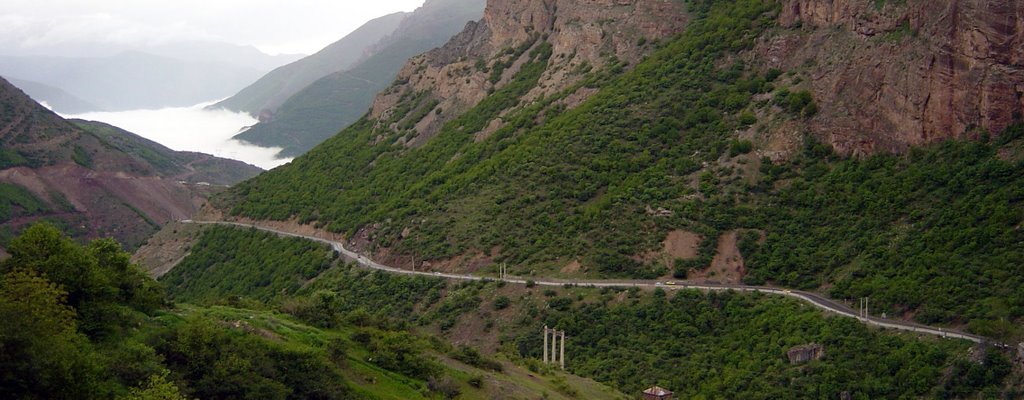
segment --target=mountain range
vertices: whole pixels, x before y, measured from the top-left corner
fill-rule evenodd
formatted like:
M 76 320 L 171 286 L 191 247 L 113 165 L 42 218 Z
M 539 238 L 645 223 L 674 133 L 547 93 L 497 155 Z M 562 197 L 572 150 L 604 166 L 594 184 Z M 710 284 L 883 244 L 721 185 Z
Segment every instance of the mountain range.
M 332 64 L 334 68 L 289 97 L 275 109 L 262 109 L 259 123 L 236 136 L 236 138 L 262 146 L 283 148 L 281 155 L 289 157 L 301 154 L 328 138 L 355 121 L 366 112 L 376 94 L 392 82 L 405 61 L 411 57 L 443 44 L 470 21 L 480 17 L 484 6 L 484 0 L 430 0 L 409 15 L 387 17 L 373 21 L 324 52 L 295 64 L 302 66 L 333 60 L 335 50 L 349 49 L 345 55 L 347 61 Z M 264 84 L 259 82 L 241 93 L 240 98 L 227 100 L 221 104 L 231 105 L 246 101 L 247 93 L 261 91 Z M 394 25 L 394 30 L 373 44 L 368 40 L 382 33 Z M 302 83 L 315 75 L 302 73 Z M 319 74 L 332 68 L 322 68 L 314 70 Z M 291 93 L 297 86 L 278 94 Z M 275 104 L 264 100 L 255 103 Z M 360 49 L 358 45 L 369 45 Z M 275 81 L 272 76 L 266 80 Z
M 32 98 L 42 103 L 49 108 L 61 113 L 70 114 L 76 114 L 99 111 L 103 111 L 104 109 L 87 101 L 67 92 L 62 89 L 36 82 L 16 79 L 8 79 L 9 82 L 22 90 Z
M 233 96 L 209 107 L 249 113 L 265 119 L 276 111 L 278 107 L 292 96 L 317 80 L 332 73 L 347 69 L 369 55 L 372 46 L 393 33 L 408 15 L 408 13 L 399 12 L 371 20 L 345 37 L 314 54 L 284 66 L 277 68 Z
M 360 51 L 360 61 L 316 80 L 267 113 L 317 59 L 347 63 L 333 50 L 280 71 L 240 98 L 263 114 L 262 123 L 241 136 L 284 145 L 295 161 L 222 189 L 193 182 L 244 179 L 244 166 L 223 165 L 202 178 L 192 155 L 173 153 L 107 125 L 61 119 L 8 85 L 0 88 L 0 213 L 13 233 L 25 218 L 78 216 L 58 224 L 81 237 L 105 233 L 134 244 L 168 219 L 196 219 L 166 225 L 135 254 L 162 285 L 143 278 L 107 240 L 77 250 L 52 227 L 34 227 L 15 240 L 0 268 L 0 315 L 16 323 L 0 332 L 0 343 L 20 352 L 2 361 L 15 367 L 0 387 L 45 398 L 103 383 L 109 393 L 163 393 L 172 398 L 630 398 L 653 386 L 671 388 L 679 398 L 1019 398 L 1024 387 L 1024 274 L 1024 73 L 1024 4 L 1009 2 L 898 0 L 488 0 L 479 19 L 461 24 L 439 45 L 418 51 L 465 0 L 433 0 L 400 21 L 374 45 Z M 550 330 L 560 332 L 568 364 L 551 363 Z M 37 365 L 85 365 L 67 354 L 92 354 L 93 368 L 41 368 Z M 90 217 L 108 207 L 116 218 Z M 55 377 L 37 384 L 40 368 Z M 369 41 L 351 40 L 350 52 Z
M 59 112 L 72 113 L 87 111 L 114 111 L 189 106 L 226 97 L 249 84 L 273 68 L 294 60 L 297 56 L 269 56 L 253 48 L 216 43 L 196 42 L 123 49 L 113 53 L 100 51 L 87 56 L 21 55 L 0 56 L 0 75 L 19 82 L 33 82 L 37 84 L 26 89 L 36 96 L 36 100 L 47 103 Z M 39 84 L 59 89 L 67 94 L 46 90 L 39 90 Z M 83 100 L 65 107 L 68 96 Z

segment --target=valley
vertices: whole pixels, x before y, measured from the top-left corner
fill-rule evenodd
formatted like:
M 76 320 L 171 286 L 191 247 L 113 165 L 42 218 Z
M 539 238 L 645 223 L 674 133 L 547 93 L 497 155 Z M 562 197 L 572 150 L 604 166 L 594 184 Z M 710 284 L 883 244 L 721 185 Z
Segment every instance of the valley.
M 21 34 L 0 39 L 0 74 L 15 69 L 18 80 L 0 80 L 0 320 L 0 397 L 19 399 L 641 399 L 1018 399 L 1024 393 L 1024 3 L 963 0 L 437 0 L 348 4 L 325 25 L 323 16 L 342 6 L 268 2 L 231 10 L 239 24 L 209 23 L 230 8 L 186 7 L 164 13 L 189 16 L 187 25 L 161 25 L 167 39 L 143 41 L 150 31 L 81 37 L 90 44 L 56 43 L 68 21 L 33 27 L 16 23 L 1 29 Z M 142 21 L 159 5 L 131 3 L 105 10 Z M 0 21 L 12 20 L 14 5 L 0 5 Z M 29 55 L 67 48 L 67 57 Z M 113 25 L 81 15 L 100 31 Z M 316 40 L 320 50 L 291 55 Z M 51 110 L 92 110 L 69 117 Z M 113 6 L 100 0 L 82 10 Z

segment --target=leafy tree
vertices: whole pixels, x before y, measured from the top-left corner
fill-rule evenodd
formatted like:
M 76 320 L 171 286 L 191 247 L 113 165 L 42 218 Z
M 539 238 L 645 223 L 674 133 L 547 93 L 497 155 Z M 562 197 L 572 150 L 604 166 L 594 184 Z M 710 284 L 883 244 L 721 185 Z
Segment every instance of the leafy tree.
M 118 398 L 118 400 L 188 400 L 173 383 L 167 380 L 167 372 L 154 375 L 150 377 L 145 387 L 132 389 L 129 394 Z
M 102 398 L 104 389 L 101 385 L 101 366 L 96 360 L 96 355 L 86 338 L 77 332 L 75 310 L 66 303 L 67 293 L 32 270 L 19 269 L 7 272 L 0 277 L 0 334 L 0 392 L 5 398 L 20 399 L 75 398 Z
M 129 257 L 116 242 L 110 239 L 101 239 L 93 242 L 87 247 L 79 246 L 66 237 L 55 227 L 45 222 L 32 226 L 12 241 L 10 248 L 11 258 L 0 264 L 0 271 L 9 271 L 15 269 L 26 269 L 38 272 L 67 291 L 67 303 L 75 309 L 79 319 L 81 331 L 94 338 L 102 338 L 112 336 L 131 322 L 137 322 L 139 317 L 135 312 L 152 312 L 164 304 L 162 288 L 135 266 L 130 264 Z

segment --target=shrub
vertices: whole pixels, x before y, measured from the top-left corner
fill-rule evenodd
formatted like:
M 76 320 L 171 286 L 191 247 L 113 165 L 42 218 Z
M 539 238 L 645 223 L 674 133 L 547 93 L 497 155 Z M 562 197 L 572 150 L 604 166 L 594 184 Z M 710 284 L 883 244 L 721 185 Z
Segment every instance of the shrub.
M 500 296 L 495 299 L 494 304 L 494 309 L 497 310 L 501 310 L 507 308 L 511 303 L 511 301 L 509 297 L 505 296 Z

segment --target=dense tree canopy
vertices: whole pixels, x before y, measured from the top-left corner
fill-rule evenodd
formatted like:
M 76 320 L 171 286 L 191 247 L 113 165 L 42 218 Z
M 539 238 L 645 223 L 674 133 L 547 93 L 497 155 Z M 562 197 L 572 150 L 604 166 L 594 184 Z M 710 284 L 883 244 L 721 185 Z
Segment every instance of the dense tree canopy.
M 764 231 L 766 242 L 745 247 L 749 283 L 771 283 L 806 289 L 826 287 L 833 297 L 872 297 L 874 314 L 910 316 L 921 322 L 966 326 L 974 332 L 999 337 L 1020 337 L 1018 325 L 1024 315 L 1024 272 L 1017 261 L 1024 255 L 1024 191 L 1022 159 L 999 155 L 1020 146 L 1019 126 L 999 135 L 1000 141 L 948 142 L 915 149 L 903 155 L 879 155 L 863 159 L 843 159 L 809 136 L 805 148 L 777 162 L 758 156 L 762 129 L 815 116 L 818 108 L 799 71 L 764 70 L 745 55 L 759 37 L 775 28 L 776 1 L 688 1 L 692 19 L 686 32 L 659 45 L 648 58 L 632 66 L 610 58 L 607 68 L 591 71 L 577 87 L 529 102 L 521 101 L 547 66 L 548 45 L 539 37 L 520 50 L 533 55 L 510 83 L 450 123 L 422 147 L 408 147 L 396 139 L 412 134 L 398 123 L 424 109 L 431 100 L 425 93 L 410 93 L 384 121 L 362 120 L 301 158 L 236 187 L 220 203 L 234 214 L 263 219 L 297 219 L 351 235 L 365 228 L 375 245 L 428 260 L 499 250 L 496 262 L 509 263 L 513 272 L 554 271 L 577 259 L 592 276 L 651 278 L 673 272 L 680 277 L 709 265 L 717 237 L 730 230 Z M 679 229 L 691 230 L 704 238 L 701 257 L 672 264 L 639 261 L 658 248 L 668 232 Z M 574 109 L 567 109 L 560 100 L 585 85 L 599 91 Z M 473 137 L 500 114 L 504 125 L 482 142 Z M 737 139 L 736 132 L 749 132 L 751 124 L 758 124 L 754 142 Z

